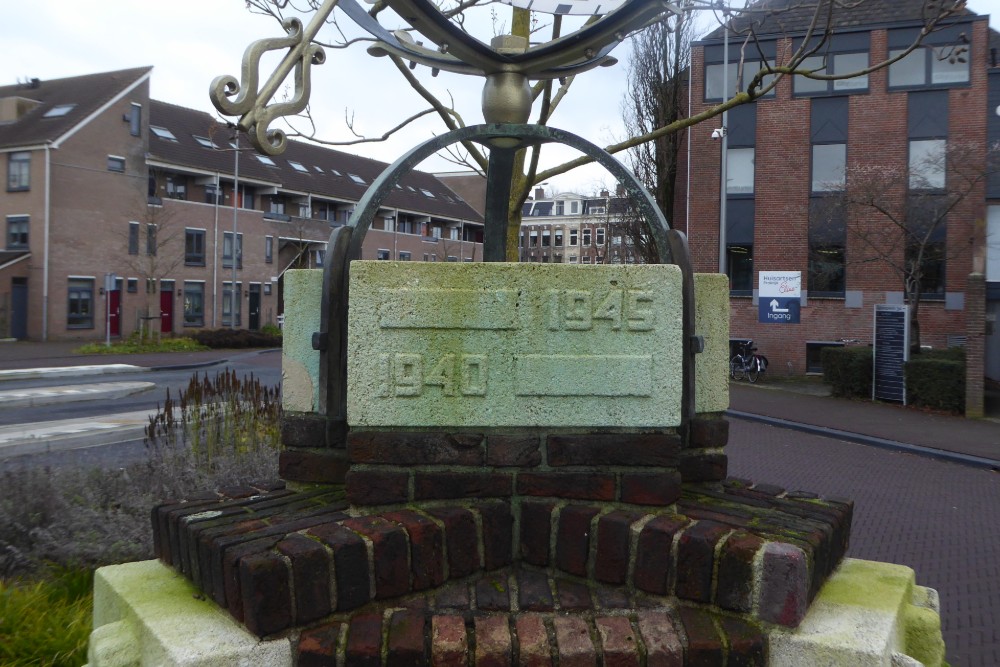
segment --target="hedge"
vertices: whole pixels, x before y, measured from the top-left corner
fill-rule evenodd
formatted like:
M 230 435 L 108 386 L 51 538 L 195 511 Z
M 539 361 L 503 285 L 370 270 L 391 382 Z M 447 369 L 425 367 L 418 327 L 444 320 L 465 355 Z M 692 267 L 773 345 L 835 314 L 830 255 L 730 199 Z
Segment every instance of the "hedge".
M 821 350 L 821 358 L 824 382 L 831 385 L 831 393 L 835 396 L 870 398 L 872 389 L 872 367 L 873 363 L 872 348 L 865 346 L 852 346 L 848 347 L 826 347 Z
M 913 405 L 922 406 L 960 413 L 964 412 L 965 402 L 965 377 L 966 373 L 964 352 L 963 348 L 953 348 L 945 350 L 937 350 L 915 355 L 904 365 L 908 402 Z
M 214 349 L 255 348 L 281 347 L 282 343 L 281 335 L 276 335 L 262 331 L 253 331 L 242 329 L 219 329 L 215 330 L 199 330 L 188 335 L 201 344 Z

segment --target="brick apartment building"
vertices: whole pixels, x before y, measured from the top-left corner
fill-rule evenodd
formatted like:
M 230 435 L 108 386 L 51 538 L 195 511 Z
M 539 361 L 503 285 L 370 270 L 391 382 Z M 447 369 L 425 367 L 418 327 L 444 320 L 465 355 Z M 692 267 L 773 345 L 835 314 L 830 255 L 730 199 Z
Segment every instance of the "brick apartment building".
M 917 187 L 945 190 L 956 174 L 937 172 L 915 186 L 919 157 L 944 153 L 952 146 L 971 147 L 967 160 L 985 170 L 989 145 L 1000 141 L 1000 35 L 988 28 L 988 17 L 965 12 L 925 38 L 924 45 L 893 66 L 856 78 L 832 82 L 785 76 L 770 95 L 728 112 L 725 269 L 731 280 L 731 335 L 754 339 L 771 361 L 771 373 L 818 371 L 820 348 L 848 339 L 872 342 L 874 304 L 903 304 L 903 277 L 884 261 L 865 261 L 864 232 L 886 222 L 852 208 L 837 224 L 830 225 L 821 203 L 856 186 L 855 176 L 873 168 L 909 174 L 910 191 L 904 181 L 897 194 L 902 201 Z M 995 324 L 1000 307 L 1000 177 L 979 182 L 947 215 L 944 227 L 931 240 L 932 253 L 925 266 L 919 317 L 923 344 L 937 348 L 969 341 L 969 365 L 983 363 L 987 376 L 1000 381 L 1000 333 Z M 856 71 L 898 53 L 916 38 L 920 25 L 921 0 L 867 0 L 861 9 L 834 10 L 835 34 L 828 47 L 805 65 L 835 73 Z M 675 226 L 687 230 L 697 271 L 719 271 L 721 143 L 711 136 L 722 125 L 718 118 L 691 128 L 690 199 L 686 198 L 687 175 L 683 158 Z M 760 271 L 802 271 L 801 324 L 758 324 L 757 289 Z M 813 9 L 808 6 L 781 13 L 758 28 L 760 47 L 747 45 L 746 81 L 763 58 L 780 60 L 800 45 Z M 692 116 L 722 101 L 724 33 L 721 28 L 692 47 Z M 729 83 L 738 90 L 737 71 L 745 35 L 732 33 L 729 42 Z M 892 258 L 899 263 L 908 258 L 901 233 Z M 784 0 L 764 0 L 760 5 L 777 8 L 798 5 Z M 969 48 L 962 57 L 948 58 L 955 46 Z M 987 283 L 969 277 L 985 273 Z
M 277 322 L 282 311 L 281 283 L 284 270 L 319 266 L 332 227 L 344 224 L 364 192 L 385 168 L 386 164 L 301 142 L 290 142 L 284 155 L 271 158 L 255 153 L 244 136 L 237 152 L 232 132 L 207 114 L 149 98 L 150 67 L 0 87 L 0 157 L 6 169 L 7 187 L 0 192 L 5 244 L 0 249 L 0 336 L 36 339 L 101 339 L 128 335 L 139 328 L 181 335 L 185 330 L 232 326 L 254 329 Z M 482 216 L 430 173 L 411 172 L 386 201 L 364 243 L 363 258 L 438 261 L 473 261 L 481 258 Z

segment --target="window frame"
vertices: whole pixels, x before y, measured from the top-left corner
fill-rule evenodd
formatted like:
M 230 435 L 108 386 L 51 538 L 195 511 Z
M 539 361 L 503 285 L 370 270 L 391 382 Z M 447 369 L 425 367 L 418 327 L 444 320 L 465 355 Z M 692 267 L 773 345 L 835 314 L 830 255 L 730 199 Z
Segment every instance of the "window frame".
M 727 160 L 726 169 L 727 175 L 726 192 L 727 198 L 740 197 L 755 197 L 755 161 L 756 157 L 755 152 L 755 146 L 748 146 L 746 147 L 731 147 L 727 149 Z M 733 167 L 746 166 L 735 162 L 733 158 L 745 156 L 743 155 L 750 155 L 750 181 L 749 190 L 733 190 L 734 184 L 733 174 L 738 172 Z
M 30 191 L 31 171 L 31 151 L 15 151 L 8 154 L 8 167 L 7 192 L 21 192 Z
M 182 319 L 182 326 L 194 328 L 199 327 L 204 327 L 205 320 L 204 316 L 205 298 L 205 281 L 184 281 L 183 288 Z M 196 296 L 197 298 L 192 300 L 191 296 Z M 193 307 L 189 308 L 189 305 L 198 307 Z
M 238 232 L 234 249 L 233 244 L 233 231 L 223 231 L 222 268 L 233 268 L 234 252 L 235 254 L 236 268 L 243 269 L 242 256 L 243 258 L 243 232 Z
M 67 297 L 66 328 L 76 330 L 95 329 L 95 279 L 91 277 L 69 277 L 67 284 Z M 79 312 L 74 314 L 74 302 L 83 305 L 76 308 Z
M 112 155 L 108 155 L 106 161 L 107 170 L 114 173 L 124 173 L 126 169 L 126 158 L 121 156 Z
M 184 262 L 186 266 L 206 266 L 206 230 L 197 228 L 185 228 L 185 258 Z M 192 244 L 191 241 L 196 241 L 194 249 L 191 248 Z
M 25 250 L 30 248 L 30 216 L 22 214 L 6 215 L 7 226 L 6 233 L 6 250 Z M 15 240 L 15 236 L 24 238 L 19 238 Z

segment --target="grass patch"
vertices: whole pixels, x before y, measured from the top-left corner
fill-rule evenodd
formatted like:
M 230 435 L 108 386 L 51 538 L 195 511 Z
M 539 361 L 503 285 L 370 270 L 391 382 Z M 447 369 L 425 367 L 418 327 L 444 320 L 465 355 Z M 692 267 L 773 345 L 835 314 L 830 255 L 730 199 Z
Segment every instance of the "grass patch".
M 131 354 L 169 352 L 186 352 L 207 350 L 209 348 L 190 338 L 185 337 L 171 338 L 163 338 L 159 340 L 151 339 L 142 340 L 136 337 L 116 342 L 109 346 L 102 343 L 88 343 L 74 350 L 74 353 L 87 355 L 100 354 Z
M 0 582 L 0 663 L 6 667 L 77 666 L 85 663 L 88 637 L 91 630 L 92 584 L 92 572 L 85 569 L 62 569 L 48 572 L 44 578 L 33 582 L 22 581 Z

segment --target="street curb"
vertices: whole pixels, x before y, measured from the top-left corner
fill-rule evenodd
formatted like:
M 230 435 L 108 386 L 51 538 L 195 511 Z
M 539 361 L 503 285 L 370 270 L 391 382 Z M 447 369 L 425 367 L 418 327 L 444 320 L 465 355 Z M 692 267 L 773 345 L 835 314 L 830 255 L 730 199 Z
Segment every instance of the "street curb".
M 152 366 L 147 369 L 155 372 L 162 371 L 175 371 L 202 368 L 218 364 L 229 363 L 232 359 L 228 357 L 202 362 L 194 362 L 186 364 Z M 253 356 L 276 352 L 280 352 L 282 348 L 269 348 L 246 353 L 242 356 Z
M 831 428 L 795 422 L 779 418 L 754 414 L 730 409 L 726 411 L 726 416 L 816 435 L 833 438 L 893 451 L 897 451 L 983 469 L 1000 471 L 1000 461 L 981 457 L 900 442 L 877 437 Z

